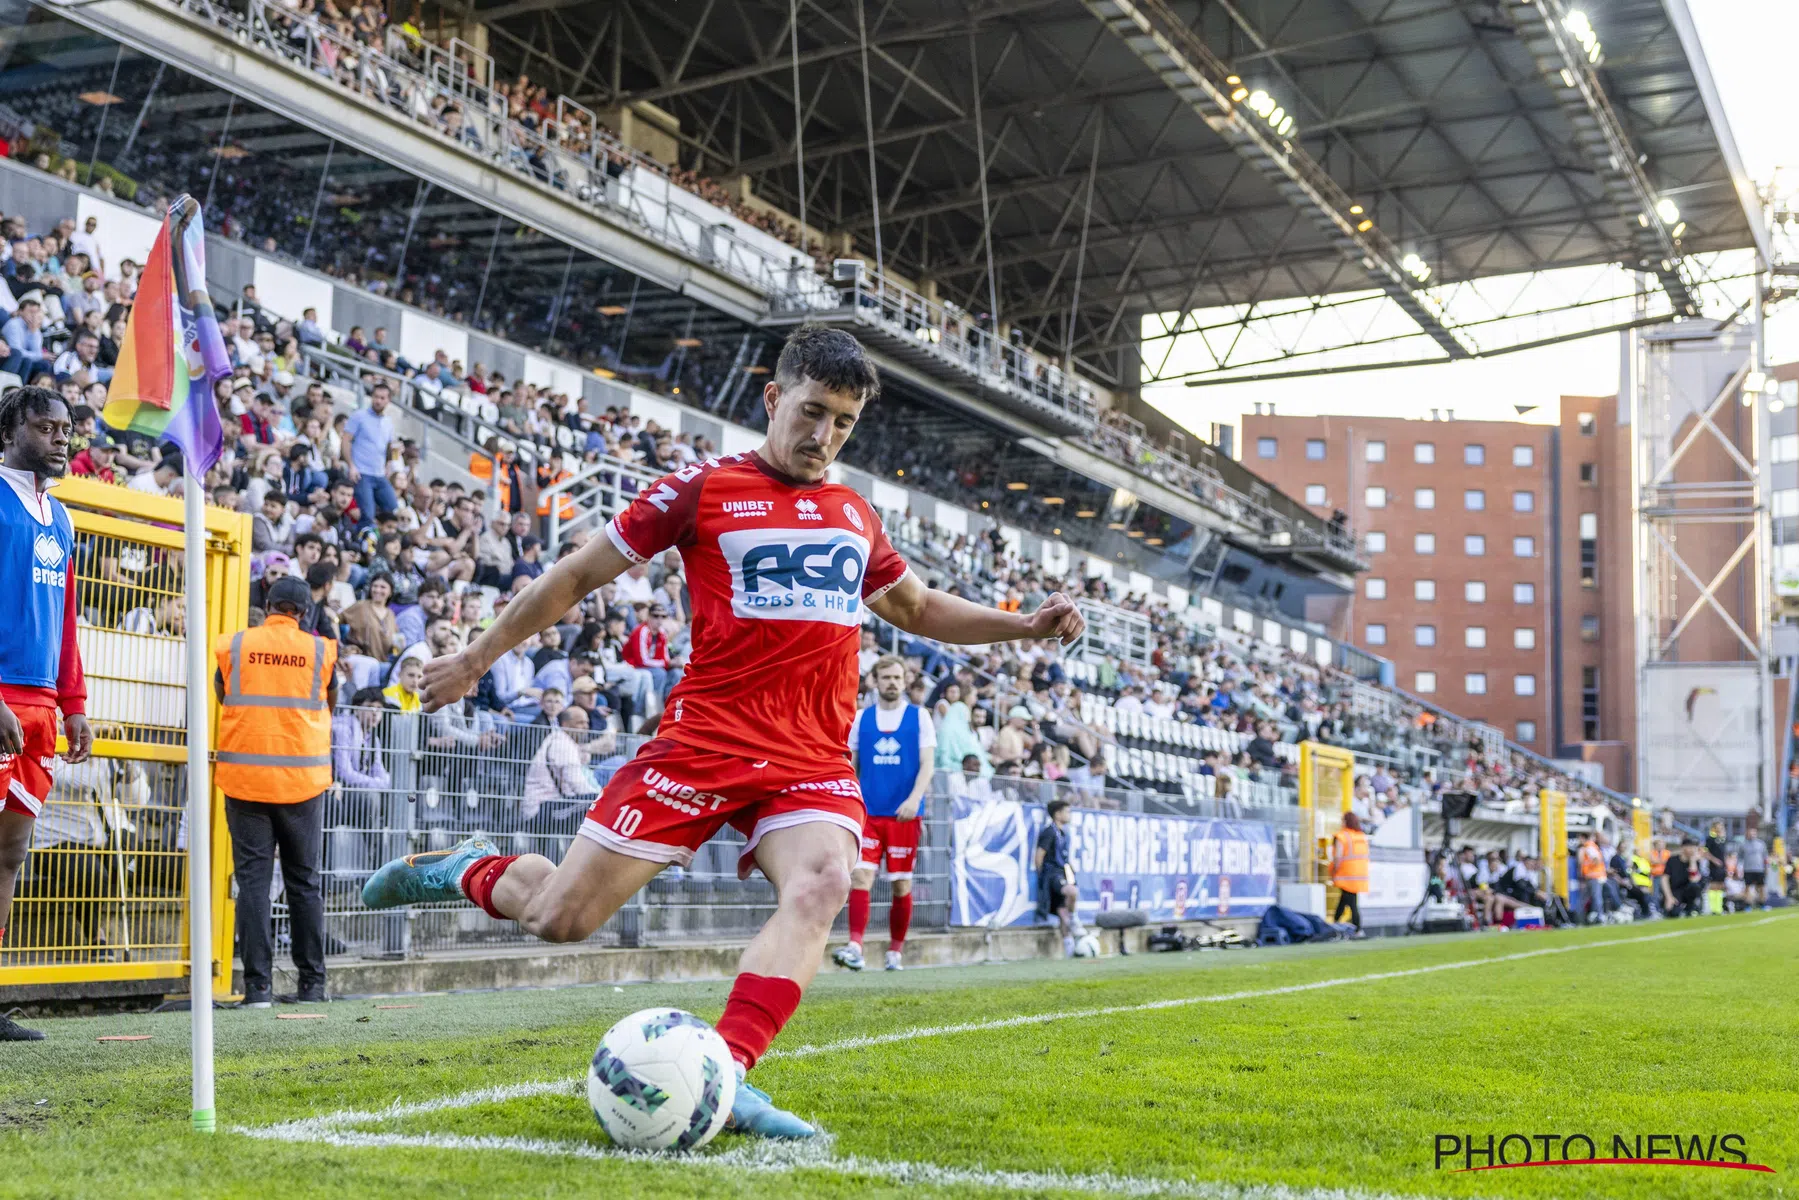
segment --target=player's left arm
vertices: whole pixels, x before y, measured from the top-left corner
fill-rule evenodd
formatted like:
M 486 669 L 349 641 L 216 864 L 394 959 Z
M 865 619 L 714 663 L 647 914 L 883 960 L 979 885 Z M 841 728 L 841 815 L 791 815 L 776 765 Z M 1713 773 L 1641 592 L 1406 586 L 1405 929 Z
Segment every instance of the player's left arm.
M 929 587 L 910 570 L 869 604 L 885 620 L 908 633 L 951 644 L 985 644 L 1021 639 L 1054 637 L 1064 644 L 1075 642 L 1085 630 L 1085 622 L 1072 600 L 1062 593 L 1052 594 L 1039 609 L 1027 615 L 986 607 Z
M 58 705 L 63 714 L 63 725 L 68 748 L 64 758 L 68 763 L 81 763 L 88 758 L 92 748 L 93 736 L 85 714 L 86 687 L 77 640 L 76 597 L 73 563 L 65 568 L 65 607 L 57 683 Z

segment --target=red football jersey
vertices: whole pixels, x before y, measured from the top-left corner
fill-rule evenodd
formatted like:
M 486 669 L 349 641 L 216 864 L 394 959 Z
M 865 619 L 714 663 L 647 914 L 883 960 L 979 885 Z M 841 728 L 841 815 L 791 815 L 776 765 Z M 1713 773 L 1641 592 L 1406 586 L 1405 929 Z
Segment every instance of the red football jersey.
M 803 768 L 846 758 L 848 732 L 856 711 L 859 637 L 864 603 L 877 599 L 903 578 L 908 566 L 892 547 L 873 508 L 854 490 L 838 484 L 794 482 L 752 452 L 695 463 L 654 483 L 606 526 L 609 538 L 624 556 L 641 563 L 674 546 L 684 559 L 692 601 L 692 647 L 685 675 L 671 694 L 657 735 L 697 748 Z

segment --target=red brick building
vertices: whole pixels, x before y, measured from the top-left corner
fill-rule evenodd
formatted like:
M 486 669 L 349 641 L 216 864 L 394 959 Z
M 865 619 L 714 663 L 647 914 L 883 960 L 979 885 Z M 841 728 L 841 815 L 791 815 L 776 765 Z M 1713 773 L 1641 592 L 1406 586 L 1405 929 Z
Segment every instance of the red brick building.
M 1460 715 L 1485 721 L 1540 755 L 1600 760 L 1609 787 L 1629 788 L 1635 715 L 1627 427 L 1618 427 L 1615 399 L 1566 397 L 1560 426 L 1493 421 L 1316 416 L 1251 415 L 1243 419 L 1242 461 L 1271 483 L 1325 516 L 1340 510 L 1364 539 L 1372 567 L 1361 577 L 1338 634 L 1394 662 L 1398 686 Z

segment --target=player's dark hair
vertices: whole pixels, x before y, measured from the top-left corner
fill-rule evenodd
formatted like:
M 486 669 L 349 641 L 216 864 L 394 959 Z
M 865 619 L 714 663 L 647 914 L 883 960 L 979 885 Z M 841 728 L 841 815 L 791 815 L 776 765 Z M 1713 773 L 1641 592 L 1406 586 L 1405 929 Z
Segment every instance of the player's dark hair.
M 796 386 L 805 378 L 813 379 L 833 391 L 849 392 L 867 403 L 879 398 L 880 386 L 877 370 L 859 341 L 847 332 L 807 323 L 790 334 L 779 356 L 775 372 L 775 382 L 784 388 Z
M 47 388 L 32 386 L 18 386 L 6 390 L 0 397 L 0 445 L 22 427 L 30 415 L 47 415 L 53 413 L 56 405 L 68 409 L 68 404 L 59 393 Z
M 1046 812 L 1049 817 L 1053 819 L 1059 812 L 1069 807 L 1069 801 L 1060 798 L 1050 800 L 1046 806 Z

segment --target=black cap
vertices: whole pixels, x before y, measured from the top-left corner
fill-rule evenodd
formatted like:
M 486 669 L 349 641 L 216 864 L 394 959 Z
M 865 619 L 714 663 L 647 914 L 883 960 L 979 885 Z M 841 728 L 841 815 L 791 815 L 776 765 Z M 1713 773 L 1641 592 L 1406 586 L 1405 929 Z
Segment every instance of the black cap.
M 312 602 L 311 591 L 306 581 L 294 576 L 284 576 L 277 580 L 268 588 L 265 598 L 265 606 L 269 611 L 282 604 L 290 605 L 303 613 L 310 609 Z

